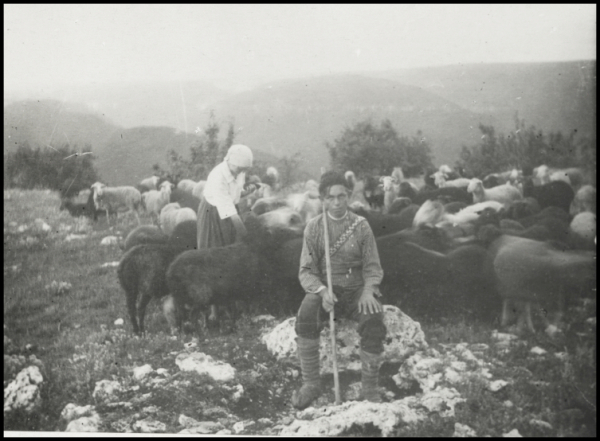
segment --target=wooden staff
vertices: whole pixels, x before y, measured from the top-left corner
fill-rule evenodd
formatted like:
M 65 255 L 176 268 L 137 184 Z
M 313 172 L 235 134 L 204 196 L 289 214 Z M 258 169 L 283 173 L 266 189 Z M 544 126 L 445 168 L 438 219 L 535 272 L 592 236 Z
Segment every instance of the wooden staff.
M 338 373 L 336 349 L 335 323 L 333 304 L 330 313 L 330 333 L 332 350 L 333 370 L 334 380 L 335 402 L 336 405 L 341 404 L 339 378 Z M 327 213 L 325 205 L 325 199 L 323 199 L 323 219 L 325 248 L 326 268 L 327 280 L 327 287 L 330 298 L 333 299 L 331 261 L 329 251 L 329 239 L 327 217 Z M 323 168 L 321 174 L 325 173 L 324 172 Z

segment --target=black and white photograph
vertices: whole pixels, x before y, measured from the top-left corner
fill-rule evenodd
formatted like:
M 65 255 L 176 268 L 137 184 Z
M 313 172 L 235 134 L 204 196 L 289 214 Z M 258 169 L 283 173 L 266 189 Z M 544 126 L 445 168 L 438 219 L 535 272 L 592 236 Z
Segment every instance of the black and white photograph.
M 22 4 L 4 3 L 4 437 L 42 436 L 381 437 L 596 437 L 596 20 L 596 4 Z

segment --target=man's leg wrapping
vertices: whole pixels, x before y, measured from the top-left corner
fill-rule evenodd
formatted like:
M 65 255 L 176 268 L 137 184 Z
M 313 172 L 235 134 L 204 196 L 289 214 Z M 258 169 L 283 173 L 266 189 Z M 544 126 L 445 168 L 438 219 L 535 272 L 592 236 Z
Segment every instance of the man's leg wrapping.
M 373 402 L 380 402 L 381 398 L 379 394 L 378 387 L 379 370 L 382 363 L 383 343 L 386 333 L 386 329 L 383 320 L 383 313 L 375 314 L 361 314 L 358 331 L 361 338 L 361 347 L 360 354 L 362 365 L 361 375 L 362 385 L 362 394 L 365 400 Z
M 320 296 L 316 294 L 307 294 L 304 299 L 301 305 L 297 315 L 295 328 L 297 336 L 296 340 L 297 344 L 297 353 L 300 361 L 303 383 L 302 387 L 292 395 L 292 403 L 295 408 L 299 409 L 303 409 L 309 406 L 321 393 L 321 387 L 319 357 L 319 351 L 320 341 L 319 336 L 324 324 L 320 320 L 322 312 L 322 301 Z

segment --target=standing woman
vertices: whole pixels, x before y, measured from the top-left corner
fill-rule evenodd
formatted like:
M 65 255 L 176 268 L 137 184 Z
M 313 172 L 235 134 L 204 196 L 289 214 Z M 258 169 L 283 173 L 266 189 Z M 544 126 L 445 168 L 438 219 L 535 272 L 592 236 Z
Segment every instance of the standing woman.
M 212 169 L 207 178 L 202 201 L 199 206 L 197 215 L 198 219 L 197 226 L 197 245 L 199 249 L 227 246 L 235 242 L 239 242 L 246 234 L 246 229 L 236 209 L 236 205 L 244 195 L 244 188 L 246 172 L 253 165 L 253 155 L 250 148 L 241 144 L 235 144 L 230 147 L 223 161 Z

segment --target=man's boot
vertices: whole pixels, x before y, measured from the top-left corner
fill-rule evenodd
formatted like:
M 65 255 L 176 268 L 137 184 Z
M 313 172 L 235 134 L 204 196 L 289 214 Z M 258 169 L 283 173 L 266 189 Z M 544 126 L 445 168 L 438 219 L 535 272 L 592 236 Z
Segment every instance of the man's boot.
M 379 392 L 378 387 L 379 368 L 380 370 L 382 355 L 369 353 L 361 349 L 360 352 L 360 356 L 362 364 L 361 378 L 362 382 L 362 397 L 366 400 L 372 402 L 382 402 Z
M 321 387 L 319 357 L 319 350 L 320 340 L 297 337 L 298 356 L 300 360 L 303 383 L 302 387 L 292 395 L 292 405 L 296 408 L 301 410 L 306 408 L 317 398 L 321 395 Z

